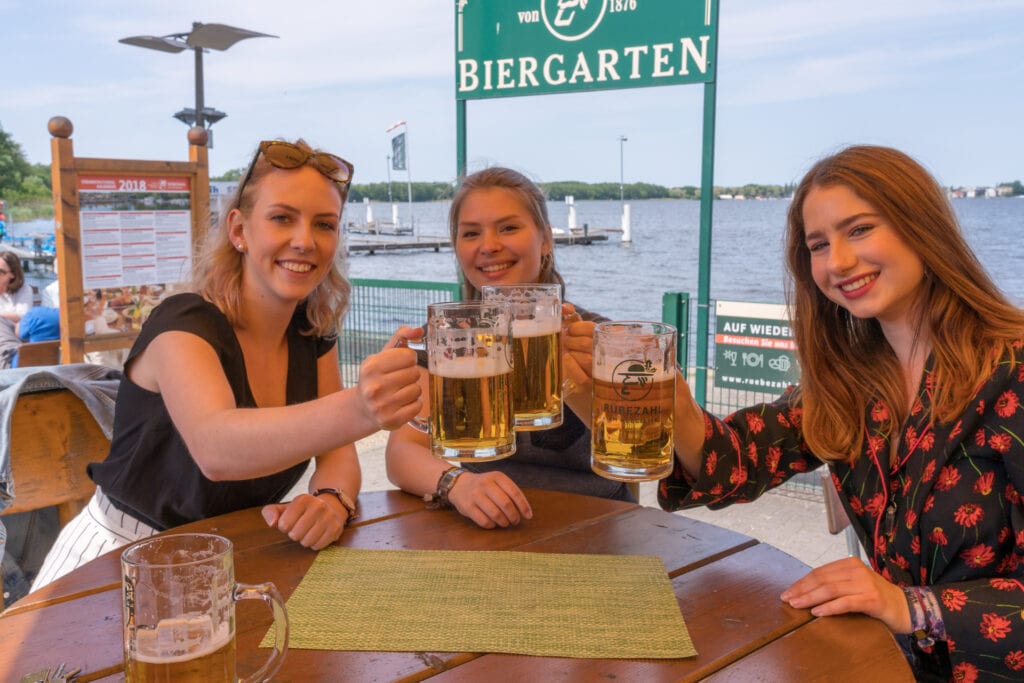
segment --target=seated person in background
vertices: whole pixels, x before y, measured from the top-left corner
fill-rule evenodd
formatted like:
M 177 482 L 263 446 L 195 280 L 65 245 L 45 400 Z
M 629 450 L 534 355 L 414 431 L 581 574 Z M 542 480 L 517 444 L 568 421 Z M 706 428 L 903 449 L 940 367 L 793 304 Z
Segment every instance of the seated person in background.
M 55 255 L 52 265 L 55 279 L 46 286 L 40 293 L 41 297 L 40 305 L 60 309 L 60 295 L 58 273 L 58 262 Z
M 60 336 L 60 309 L 41 306 L 37 306 L 30 309 L 15 326 L 15 333 L 24 342 L 34 342 L 58 340 Z M 11 367 L 18 367 L 18 357 L 16 353 Z
M 24 274 L 20 259 L 16 254 L 10 251 L 0 251 L 0 317 L 9 321 L 13 325 L 33 306 L 33 294 L 31 286 L 26 285 Z
M 353 442 L 381 429 L 393 429 L 415 416 L 421 408 L 415 351 L 395 347 L 400 340 L 420 337 L 419 329 L 401 328 L 384 350 L 362 361 L 358 386 L 343 390 L 337 355 L 337 330 L 349 300 L 340 223 L 353 170 L 347 161 L 299 142 L 262 142 L 219 225 L 211 230 L 193 271 L 194 292 L 172 295 L 154 308 L 133 345 L 118 392 L 110 453 L 104 462 L 90 464 L 87 472 L 99 488 L 85 510 L 64 528 L 39 573 L 34 589 L 101 554 L 164 529 L 259 505 L 266 523 L 304 546 L 318 550 L 337 540 L 353 517 L 362 476 Z M 308 493 L 284 503 L 281 498 L 300 480 L 312 458 L 316 462 Z
M 553 429 L 517 433 L 516 453 L 511 458 L 485 463 L 465 463 L 442 479 L 452 464 L 432 456 L 428 436 L 408 424 L 391 433 L 385 453 L 390 482 L 417 496 L 435 494 L 483 528 L 510 527 L 533 515 L 522 488 L 549 489 L 631 501 L 628 485 L 600 477 L 590 467 L 590 396 L 569 385 L 563 393 L 566 407 L 562 425 Z M 490 284 L 551 283 L 565 284 L 555 268 L 552 232 L 542 191 L 520 172 L 495 166 L 465 177 L 452 202 L 449 218 L 450 235 L 463 281 L 463 300 L 480 299 L 480 287 Z M 594 322 L 604 318 L 567 304 L 563 305 L 566 323 L 581 338 L 592 337 Z M 420 378 L 424 407 L 422 416 L 430 413 L 425 354 L 420 360 Z M 567 357 L 563 372 L 575 379 L 586 379 L 587 374 L 574 367 L 577 360 Z M 437 491 L 443 483 L 451 485 L 447 491 Z

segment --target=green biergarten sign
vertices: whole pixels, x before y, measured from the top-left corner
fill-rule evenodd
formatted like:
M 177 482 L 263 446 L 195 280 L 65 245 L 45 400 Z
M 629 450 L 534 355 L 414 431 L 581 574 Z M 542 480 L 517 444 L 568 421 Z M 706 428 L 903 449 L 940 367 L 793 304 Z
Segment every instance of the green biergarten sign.
M 712 11 L 713 0 L 456 0 L 456 98 L 462 100 L 708 82 L 713 81 L 717 12 Z
M 715 386 L 778 394 L 791 384 L 797 384 L 800 375 L 795 346 L 785 306 L 777 304 L 720 301 L 716 302 L 715 364 Z

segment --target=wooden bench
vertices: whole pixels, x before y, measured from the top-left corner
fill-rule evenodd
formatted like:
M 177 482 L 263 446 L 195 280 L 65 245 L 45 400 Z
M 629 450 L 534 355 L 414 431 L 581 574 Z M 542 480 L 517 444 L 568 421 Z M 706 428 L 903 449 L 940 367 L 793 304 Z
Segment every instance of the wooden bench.
M 18 366 L 22 367 L 56 365 L 60 363 L 60 340 L 53 340 L 51 341 L 29 342 L 21 344 L 18 348 Z
M 2 514 L 29 511 L 57 505 L 60 525 L 65 525 L 85 506 L 96 488 L 86 473 L 86 464 L 103 460 L 108 453 L 110 443 L 91 414 L 79 398 L 67 390 L 62 389 L 20 395 L 12 415 L 10 459 L 15 491 L 14 501 Z

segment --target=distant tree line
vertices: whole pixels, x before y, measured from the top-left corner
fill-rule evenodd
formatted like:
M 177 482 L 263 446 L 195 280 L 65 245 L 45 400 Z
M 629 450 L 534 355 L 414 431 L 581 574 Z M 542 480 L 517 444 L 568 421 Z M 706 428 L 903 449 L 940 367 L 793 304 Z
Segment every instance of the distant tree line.
M 49 164 L 32 164 L 28 162 L 20 145 L 0 125 L 0 198 L 7 201 L 7 212 L 12 220 L 21 221 L 53 215 L 51 174 Z M 554 181 L 540 184 L 550 201 L 562 201 L 571 194 L 576 200 L 619 200 L 621 187 L 615 182 L 589 183 L 577 181 Z M 695 200 L 700 198 L 700 188 L 695 186 L 667 187 L 649 183 L 626 183 L 621 189 L 625 200 L 664 199 L 684 199 Z M 771 198 L 789 197 L 794 189 L 795 185 L 747 184 L 742 186 L 715 186 L 714 191 L 716 197 L 724 195 Z M 447 200 L 452 197 L 456 188 L 456 182 L 415 182 L 411 184 L 412 202 Z M 350 201 L 362 202 L 366 197 L 375 202 L 389 202 L 389 182 L 353 184 L 350 193 Z M 390 185 L 390 200 L 399 204 L 409 200 L 409 184 L 394 180 Z M 228 181 L 239 180 L 247 169 L 241 168 L 231 170 L 210 180 Z M 1010 187 L 1012 196 L 1024 196 L 1024 186 L 1019 179 L 998 184 Z
M 53 215 L 50 166 L 42 164 L 30 164 L 27 160 L 21 146 L 0 126 L 0 198 L 6 201 L 6 212 L 10 220 L 28 220 L 42 216 L 49 216 Z
M 1015 180 L 1011 182 L 1007 182 L 999 183 L 999 186 L 1009 186 L 1011 189 L 1011 196 L 1020 196 L 1024 195 L 1024 184 L 1019 180 Z
M 618 200 L 620 196 L 620 185 L 612 182 L 588 183 L 577 181 L 557 181 L 539 183 L 549 201 L 563 201 L 568 196 L 573 196 L 575 200 Z M 389 202 L 403 203 L 409 201 L 409 184 L 401 181 L 393 181 L 389 186 L 387 182 L 357 183 L 352 185 L 349 195 L 350 201 L 362 202 L 365 197 L 374 202 Z M 648 183 L 628 183 L 621 188 L 625 200 L 662 199 L 700 199 L 700 188 L 693 186 L 669 187 Z M 740 187 L 715 187 L 715 196 L 725 194 L 776 198 L 789 196 L 795 187 L 791 184 L 781 185 L 748 184 Z M 417 202 L 448 200 L 452 198 L 457 186 L 455 182 L 415 182 L 411 183 L 412 201 Z M 235 169 L 211 180 L 231 181 L 240 179 L 245 169 Z

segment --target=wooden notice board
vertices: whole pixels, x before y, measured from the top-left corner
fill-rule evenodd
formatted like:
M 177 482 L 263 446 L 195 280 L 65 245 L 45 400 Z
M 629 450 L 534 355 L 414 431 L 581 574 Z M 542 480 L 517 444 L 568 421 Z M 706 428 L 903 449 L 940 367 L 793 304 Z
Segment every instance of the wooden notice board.
M 53 193 L 56 231 L 56 250 L 60 296 L 61 358 L 64 363 L 82 362 L 86 353 L 124 349 L 131 345 L 148 314 L 159 301 L 184 287 L 197 249 L 209 224 L 209 185 L 206 131 L 200 128 L 189 129 L 189 161 L 164 161 L 74 157 L 71 122 L 62 116 L 50 119 Z

